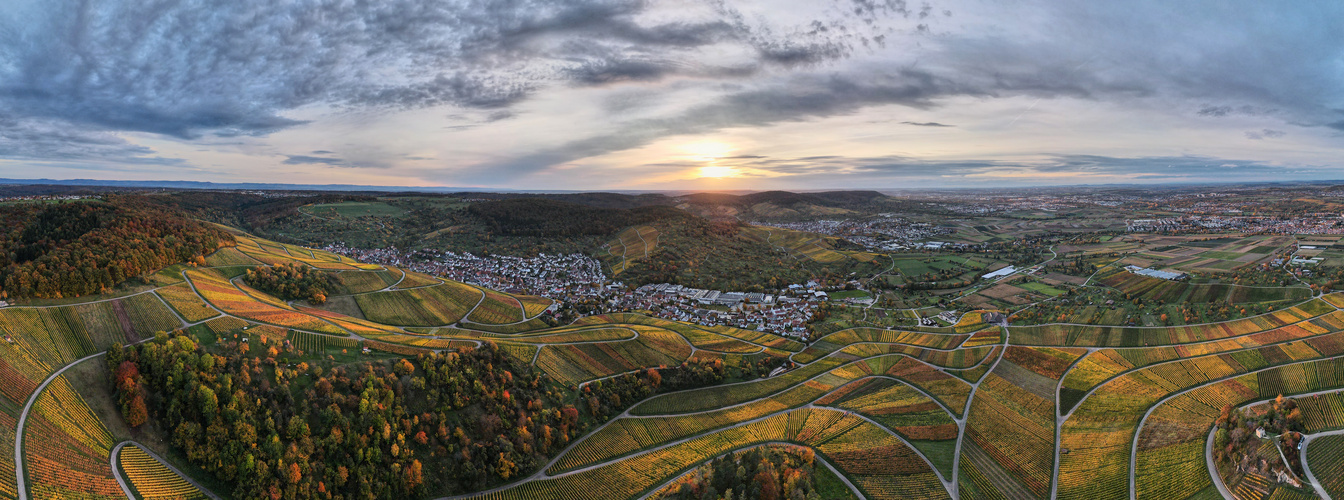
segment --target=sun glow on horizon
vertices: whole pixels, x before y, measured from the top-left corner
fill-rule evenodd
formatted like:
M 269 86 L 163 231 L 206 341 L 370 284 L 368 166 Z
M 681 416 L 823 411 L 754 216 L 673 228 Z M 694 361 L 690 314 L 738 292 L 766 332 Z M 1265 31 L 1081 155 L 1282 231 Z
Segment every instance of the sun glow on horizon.
M 684 144 L 677 148 L 686 153 L 690 160 L 706 163 L 695 170 L 694 178 L 707 179 L 715 179 L 738 176 L 738 170 L 730 166 L 717 165 L 718 160 L 726 156 L 734 150 L 733 146 L 726 143 L 714 141 L 704 141 Z

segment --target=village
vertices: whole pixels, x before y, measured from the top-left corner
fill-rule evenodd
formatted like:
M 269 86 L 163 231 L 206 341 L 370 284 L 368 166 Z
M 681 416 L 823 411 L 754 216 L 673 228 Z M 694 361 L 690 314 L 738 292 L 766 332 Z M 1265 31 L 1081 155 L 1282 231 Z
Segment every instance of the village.
M 813 318 L 818 308 L 829 299 L 828 294 L 818 289 L 814 281 L 805 285 L 793 285 L 779 294 L 728 292 L 691 288 L 666 283 L 645 285 L 634 290 L 621 291 L 609 300 L 610 305 L 621 310 L 648 311 L 658 317 L 710 326 L 723 325 L 760 330 L 805 341 L 809 340 L 807 322 Z
M 829 297 L 816 282 L 792 285 L 777 294 L 751 293 L 698 289 L 669 284 L 650 284 L 631 290 L 621 282 L 608 279 L 597 260 L 582 254 L 555 255 L 543 254 L 529 258 L 496 255 L 478 256 L 468 253 L 424 251 L 406 252 L 390 248 L 358 249 L 342 244 L 333 244 L 322 249 L 362 261 L 400 267 L 418 272 L 512 293 L 543 296 L 567 305 L 580 304 L 595 305 L 598 312 L 646 311 L 653 316 L 711 326 L 723 325 L 761 330 L 806 341 L 808 337 L 807 323 Z

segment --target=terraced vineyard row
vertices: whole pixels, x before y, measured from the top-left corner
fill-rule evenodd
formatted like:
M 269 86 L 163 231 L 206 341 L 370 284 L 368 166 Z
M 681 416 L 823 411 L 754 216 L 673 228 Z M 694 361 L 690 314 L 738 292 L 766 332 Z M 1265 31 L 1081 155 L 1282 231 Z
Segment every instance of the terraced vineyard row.
M 899 439 L 877 425 L 842 411 L 817 408 L 804 408 L 741 424 L 603 465 L 552 478 L 533 480 L 502 491 L 472 497 L 491 500 L 532 499 L 544 500 L 573 498 L 574 492 L 583 491 L 586 498 L 597 499 L 623 499 L 636 497 L 706 460 L 727 452 L 769 442 L 784 442 L 810 446 L 853 480 L 868 498 L 949 498 L 948 493 L 930 467 Z
M 1344 435 L 1334 435 L 1319 438 L 1312 441 L 1306 449 L 1306 459 L 1314 475 L 1328 494 L 1332 497 L 1344 497 Z
M 140 497 L 146 500 L 205 500 L 209 497 L 176 473 L 166 467 L 139 447 L 133 444 L 120 449 L 118 466 L 123 472 L 129 484 Z

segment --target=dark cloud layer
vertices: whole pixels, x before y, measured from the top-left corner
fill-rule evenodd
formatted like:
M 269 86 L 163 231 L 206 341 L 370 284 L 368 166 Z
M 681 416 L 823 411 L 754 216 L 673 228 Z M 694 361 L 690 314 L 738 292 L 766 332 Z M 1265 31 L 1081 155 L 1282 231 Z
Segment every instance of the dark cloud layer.
M 5 158 L 41 162 L 75 162 L 85 164 L 94 164 L 109 162 L 128 164 L 173 166 L 185 164 L 181 159 L 161 157 L 152 149 L 132 144 L 112 133 L 75 130 L 62 123 L 49 120 L 17 119 L 0 115 L 0 158 Z
M 327 151 L 314 151 L 312 155 L 283 155 L 287 158 L 280 163 L 287 165 L 323 165 L 328 167 L 351 168 L 374 168 L 376 169 L 387 168 L 386 164 L 373 164 L 352 162 L 344 158 L 336 156 L 335 153 Z
M 505 108 L 526 98 L 543 82 L 561 76 L 584 86 L 659 79 L 685 68 L 679 57 L 659 58 L 647 55 L 729 41 L 755 48 L 763 63 L 796 64 L 843 56 L 844 44 L 820 34 L 776 36 L 767 27 L 749 25 L 731 7 L 717 6 L 727 19 L 693 23 L 642 24 L 634 19 L 650 6 L 643 0 L 570 0 L 468 1 L 428 0 L 275 2 L 258 0 L 152 2 L 137 0 L 42 0 L 0 27 L 0 108 L 25 116 L 66 121 L 91 128 L 147 132 L 189 139 L 208 133 L 223 135 L 262 135 L 304 122 L 283 117 L 286 111 L 321 102 L 355 108 L 386 106 L 408 108 L 447 105 L 481 108 Z M 546 69 L 559 60 L 559 74 Z M 595 53 L 588 46 L 605 47 Z

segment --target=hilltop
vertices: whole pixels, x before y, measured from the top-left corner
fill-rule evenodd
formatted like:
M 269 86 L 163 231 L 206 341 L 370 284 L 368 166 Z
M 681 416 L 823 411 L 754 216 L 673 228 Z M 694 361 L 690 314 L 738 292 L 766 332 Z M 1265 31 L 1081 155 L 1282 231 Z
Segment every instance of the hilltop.
M 0 205 L 0 223 L 9 230 L 0 239 L 0 295 L 14 299 L 75 297 L 106 292 L 128 280 L 177 262 L 198 260 L 220 248 L 233 245 L 232 236 L 209 225 L 186 218 L 181 213 L 157 211 L 144 198 L 109 195 L 85 200 Z

